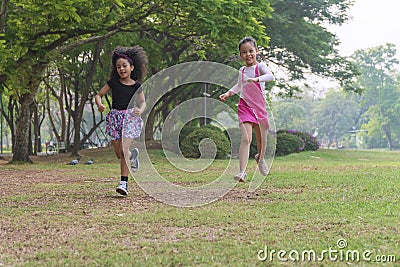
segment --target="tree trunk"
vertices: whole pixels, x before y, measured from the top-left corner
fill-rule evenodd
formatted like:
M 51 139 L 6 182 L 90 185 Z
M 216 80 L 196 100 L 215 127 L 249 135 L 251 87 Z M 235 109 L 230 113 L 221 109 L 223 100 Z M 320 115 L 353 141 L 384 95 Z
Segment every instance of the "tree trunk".
M 10 97 L 7 110 L 7 111 L 8 114 L 6 116 L 4 112 L 3 114 L 10 128 L 11 136 L 12 152 L 14 152 L 15 148 L 15 146 L 14 145 L 16 141 L 15 140 L 16 136 L 15 135 L 15 130 L 16 126 L 15 125 L 14 114 L 19 114 L 18 110 L 17 101 L 11 97 Z
M 12 162 L 33 162 L 29 157 L 29 144 L 30 128 L 29 126 L 31 122 L 32 114 L 34 103 L 34 94 L 26 94 L 21 97 L 21 106 L 20 111 L 17 118 L 16 128 L 15 147 L 13 155 Z
M 328 149 L 330 149 L 333 142 L 333 138 L 329 137 L 328 138 Z
M 39 141 L 39 120 L 38 115 L 37 104 L 35 104 L 35 108 L 33 112 L 33 133 L 34 137 L 33 148 L 33 155 L 37 155 L 37 154 L 39 151 L 39 145 L 40 145 L 38 141 Z
M 103 46 L 103 41 L 98 41 L 96 45 L 93 55 L 93 57 L 88 63 L 89 68 L 88 68 L 84 86 L 81 89 L 79 84 L 75 84 L 75 102 L 74 100 L 75 105 L 74 112 L 71 113 L 73 118 L 74 130 L 75 128 L 74 135 L 74 145 L 72 149 L 72 155 L 78 156 L 78 152 L 81 148 L 81 146 L 86 139 L 85 134 L 87 133 L 83 133 L 84 138 L 81 141 L 81 127 L 83 116 L 84 108 L 89 98 L 90 88 L 93 82 L 95 71 L 96 73 L 96 65 L 99 59 Z
M 50 88 L 47 88 L 46 93 L 46 108 L 50 125 L 52 132 L 55 136 L 58 141 L 60 139 L 58 131 L 57 131 L 53 117 L 52 111 L 50 105 L 50 99 L 49 92 Z
M 29 132 L 28 139 L 28 155 L 34 155 L 33 150 L 32 135 L 32 123 L 29 123 L 29 130 L 28 134 Z M 33 115 L 33 110 L 32 113 Z
M 383 130 L 386 136 L 387 141 L 389 150 L 392 151 L 393 149 L 393 143 L 391 134 L 390 127 L 386 125 L 384 125 L 383 127 L 382 125 L 382 130 Z
M 147 116 L 146 125 L 144 125 L 145 129 L 145 140 L 148 141 L 153 140 L 154 133 L 155 115 L 155 108 L 153 108 L 149 114 Z
M 2 101 L 0 99 L 0 105 L 1 115 L 5 120 L 7 124 L 10 129 L 11 135 L 11 144 L 14 144 L 15 142 L 15 128 L 14 111 L 16 108 L 16 102 L 11 96 L 10 98 L 7 106 L 7 110 L 4 109 L 4 105 Z M 6 139 L 8 139 L 8 136 L 7 131 L 4 131 Z M 7 141 L 7 150 L 9 150 L 9 145 Z M 6 127 L 7 126 L 4 126 L 4 130 Z
M 6 21 L 7 9 L 9 2 L 9 0 L 2 0 L 0 8 L 0 32 L 4 32 L 5 30 Z M 1 77 L 0 79 L 1 81 Z
M 21 74 L 26 80 L 22 79 L 20 84 L 22 91 L 28 91 L 19 98 L 20 107 L 18 111 L 15 134 L 15 142 L 13 152 L 13 157 L 11 162 L 26 162 L 33 163 L 29 156 L 32 149 L 32 141 L 30 140 L 32 115 L 35 108 L 35 97 L 41 80 L 40 78 L 46 65 L 43 61 L 44 60 L 33 53 L 28 53 L 27 59 L 17 62 Z

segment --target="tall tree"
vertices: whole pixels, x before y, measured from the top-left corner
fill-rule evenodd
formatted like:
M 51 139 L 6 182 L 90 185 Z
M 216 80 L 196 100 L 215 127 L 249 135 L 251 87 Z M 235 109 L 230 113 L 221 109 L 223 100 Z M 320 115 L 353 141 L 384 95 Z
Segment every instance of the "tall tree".
M 394 44 L 387 44 L 363 50 L 358 50 L 354 53 L 353 57 L 362 75 L 358 79 L 359 84 L 364 90 L 361 104 L 364 111 L 364 116 L 368 117 L 368 121 L 365 125 L 365 129 L 371 129 L 370 133 L 376 132 L 372 129 L 380 128 L 386 139 L 388 148 L 391 150 L 395 148 L 393 137 L 394 132 L 398 136 L 400 136 L 400 120 L 398 115 L 400 112 L 400 103 L 399 105 L 400 96 L 399 85 L 393 73 L 399 62 L 396 58 L 396 48 Z
M 133 33 L 123 33 L 115 35 L 110 41 L 110 45 L 106 43 L 103 48 L 104 52 L 100 58 L 102 73 L 108 73 L 109 67 L 109 57 L 115 43 L 123 45 L 139 44 L 144 47 L 149 57 L 149 76 L 163 69 L 179 63 L 196 60 L 212 59 L 209 55 L 211 51 L 223 59 L 236 52 L 237 41 L 245 35 L 250 34 L 259 37 L 260 43 L 267 44 L 267 38 L 261 21 L 257 21 L 256 17 L 261 17 L 271 12 L 268 1 L 260 1 L 253 4 L 247 1 L 238 0 L 233 2 L 219 1 L 186 1 L 164 2 L 162 10 L 152 16 L 156 23 L 148 25 L 145 32 Z M 197 96 L 191 85 L 162 96 L 155 108 L 147 114 L 146 133 L 146 139 L 152 139 L 154 129 L 168 114 L 171 109 L 189 97 Z
M 272 110 L 277 129 L 289 129 L 302 131 L 311 130 L 309 129 L 305 129 L 307 119 L 306 116 L 306 111 L 303 107 L 299 105 L 294 101 L 290 101 L 283 100 L 274 102 L 272 106 Z
M 121 12 L 122 3 L 111 1 L 105 1 L 97 2 L 95 6 L 90 2 L 77 0 L 68 2 L 40 1 L 29 2 L 18 0 L 7 2 L 4 26 L 5 30 L 6 54 L 12 59 L 2 63 L 5 71 L 2 82 L 15 91 L 19 101 L 20 107 L 16 125 L 16 136 L 14 147 L 13 161 L 21 161 L 30 162 L 29 153 L 29 127 L 34 107 L 36 93 L 47 64 L 64 51 L 88 42 L 106 37 L 113 34 L 128 24 L 134 21 L 133 17 L 124 17 L 129 12 Z M 110 16 L 119 20 L 111 19 Z
M 3 1 L 6 5 L 6 14 L 1 14 L 1 19 L 5 18 L 4 26 L 5 32 L 5 52 L 12 59 L 2 63 L 2 67 L 7 70 L 1 77 L 0 81 L 17 92 L 21 111 L 18 115 L 16 130 L 15 150 L 12 161 L 30 161 L 28 148 L 29 140 L 29 126 L 33 111 L 35 96 L 44 71 L 49 63 L 68 51 L 87 43 L 103 40 L 119 32 L 136 32 L 143 40 L 150 39 L 152 43 L 157 43 L 163 48 L 159 53 L 170 55 L 168 65 L 184 59 L 191 55 L 201 55 L 205 48 L 219 47 L 223 49 L 225 45 L 220 45 L 221 37 L 226 38 L 233 32 L 238 36 L 247 31 L 263 40 L 267 40 L 262 26 L 255 18 L 261 11 L 256 8 L 263 6 L 262 12 L 270 12 L 268 2 L 252 3 L 245 0 L 237 0 L 233 3 L 220 0 L 216 1 L 160 1 L 140 1 L 132 0 L 123 2 L 107 0 L 103 1 L 88 1 L 78 0 L 58 2 L 46 0 L 30 2 L 19 0 Z M 240 15 L 232 16 L 233 12 Z
M 232 1 L 214 0 L 190 1 L 186 0 L 168 1 L 112 1 L 108 0 L 99 2 L 76 0 L 59 3 L 47 0 L 28 2 L 20 0 L 2 0 L 1 27 L 5 37 L 0 40 L 0 47 L 6 56 L 0 59 L 0 69 L 7 70 L 0 74 L 0 84 L 5 85 L 17 95 L 21 111 L 18 115 L 16 131 L 14 161 L 30 161 L 28 152 L 29 134 L 28 125 L 34 109 L 34 99 L 44 71 L 49 63 L 62 58 L 62 54 L 80 47 L 84 44 L 106 39 L 119 32 L 124 33 L 131 32 L 135 34 L 135 41 L 144 46 L 151 56 L 150 61 L 156 62 L 150 66 L 151 74 L 174 64 L 190 60 L 206 59 L 221 62 L 230 62 L 237 49 L 237 41 L 247 34 L 256 38 L 261 46 L 268 47 L 268 35 L 273 36 L 272 40 L 283 41 L 269 46 L 275 51 L 271 58 L 279 58 L 279 49 L 283 49 L 285 58 L 297 58 L 292 65 L 304 71 L 305 67 L 319 73 L 309 66 L 316 67 L 323 62 L 320 69 L 325 70 L 330 58 L 336 72 L 324 72 L 325 75 L 335 75 L 344 81 L 353 74 L 351 66 L 331 52 L 335 38 L 329 39 L 321 27 L 321 22 L 340 23 L 346 19 L 345 13 L 350 1 L 255 1 L 239 0 Z M 327 40 L 327 46 L 322 45 L 308 49 L 300 56 L 301 49 L 291 49 L 292 42 L 279 40 L 282 29 L 286 29 L 285 34 L 293 36 L 294 46 L 298 45 L 306 36 L 315 36 L 308 41 L 309 46 L 319 40 Z M 160 100 L 159 107 L 171 106 L 190 93 L 183 90 L 175 99 L 167 96 Z M 304 24 L 304 31 L 288 30 L 284 27 L 274 27 L 269 18 L 283 26 L 292 26 L 299 21 Z M 277 15 L 272 17 L 271 2 Z M 324 58 L 324 62 L 318 61 L 316 54 Z M 299 77 L 293 68 L 293 80 Z M 218 90 L 213 90 L 212 95 L 218 94 Z M 308 12 L 298 12 L 299 8 L 303 9 Z M 265 18 L 264 26 L 260 21 Z M 163 115 L 169 111 L 162 110 Z M 150 113 L 149 118 L 156 117 Z
M 317 122 L 317 129 L 319 138 L 326 138 L 329 148 L 335 141 L 337 145 L 340 139 L 341 140 L 356 123 L 359 115 L 358 108 L 358 103 L 348 96 L 343 92 L 329 91 L 326 97 L 317 102 L 317 106 L 313 109 L 314 121 Z
M 271 5 L 274 10 L 271 16 L 265 16 L 264 23 L 266 27 L 266 32 L 271 39 L 269 46 L 263 51 L 264 55 L 269 62 L 285 72 L 287 77 L 277 79 L 277 85 L 280 89 L 280 95 L 287 96 L 292 96 L 302 90 L 295 81 L 303 80 L 307 79 L 307 75 L 312 74 L 322 77 L 327 77 L 336 79 L 345 90 L 359 92 L 359 88 L 354 85 L 352 80 L 354 76 L 358 75 L 357 69 L 347 58 L 340 56 L 336 47 L 340 42 L 337 37 L 327 29 L 327 25 L 340 25 L 348 20 L 348 11 L 354 1 L 350 0 L 293 0 L 289 1 L 277 0 L 271 0 Z

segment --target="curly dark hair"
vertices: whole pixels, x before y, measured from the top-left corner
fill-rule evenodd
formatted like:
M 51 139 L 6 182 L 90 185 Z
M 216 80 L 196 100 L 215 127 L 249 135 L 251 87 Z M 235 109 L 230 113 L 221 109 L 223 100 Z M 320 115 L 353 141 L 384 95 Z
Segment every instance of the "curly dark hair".
M 138 81 L 143 82 L 144 78 L 146 74 L 147 70 L 148 59 L 146 53 L 142 47 L 137 45 L 132 47 L 123 47 L 119 46 L 114 49 L 111 59 L 111 67 L 110 78 L 119 78 L 118 73 L 116 67 L 116 63 L 119 58 L 126 58 L 134 68 L 133 72 L 131 74 L 131 78 Z

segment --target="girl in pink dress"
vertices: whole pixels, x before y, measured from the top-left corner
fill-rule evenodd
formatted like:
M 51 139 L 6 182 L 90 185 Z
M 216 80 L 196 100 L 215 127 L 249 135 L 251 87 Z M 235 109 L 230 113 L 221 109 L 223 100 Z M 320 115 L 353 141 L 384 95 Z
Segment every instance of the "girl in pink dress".
M 240 182 L 245 182 L 246 176 L 246 170 L 252 138 L 252 129 L 254 128 L 256 135 L 258 153 L 255 157 L 258 164 L 258 168 L 261 174 L 267 176 L 269 171 L 264 159 L 267 145 L 267 135 L 269 127 L 268 116 L 266 109 L 265 92 L 265 82 L 273 81 L 274 77 L 265 63 L 256 61 L 258 52 L 256 41 L 251 37 L 246 37 L 239 42 L 239 50 L 240 56 L 246 65 L 239 69 L 239 74 L 238 83 L 227 92 L 219 96 L 220 100 L 224 101 L 233 94 L 240 93 L 240 98 L 238 106 L 238 115 L 242 136 L 239 151 L 239 158 L 240 170 L 238 174 L 234 176 L 234 179 Z

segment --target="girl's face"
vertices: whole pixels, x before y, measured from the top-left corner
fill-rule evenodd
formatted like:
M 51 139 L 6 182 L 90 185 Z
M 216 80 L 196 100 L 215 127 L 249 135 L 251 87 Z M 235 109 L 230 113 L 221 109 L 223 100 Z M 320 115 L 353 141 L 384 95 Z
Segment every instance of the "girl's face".
M 254 46 L 252 42 L 246 42 L 240 46 L 240 56 L 245 62 L 247 67 L 248 66 L 252 66 L 258 63 L 256 57 L 258 53 L 258 49 L 255 47 Z
M 125 79 L 130 78 L 131 73 L 134 69 L 134 66 L 130 64 L 128 60 L 123 58 L 119 58 L 116 62 L 116 69 L 121 79 Z

